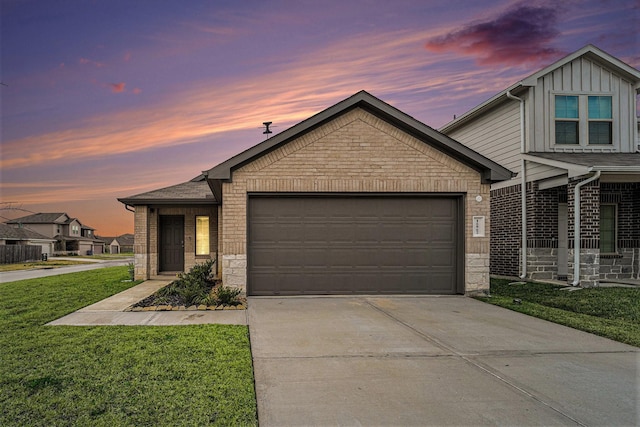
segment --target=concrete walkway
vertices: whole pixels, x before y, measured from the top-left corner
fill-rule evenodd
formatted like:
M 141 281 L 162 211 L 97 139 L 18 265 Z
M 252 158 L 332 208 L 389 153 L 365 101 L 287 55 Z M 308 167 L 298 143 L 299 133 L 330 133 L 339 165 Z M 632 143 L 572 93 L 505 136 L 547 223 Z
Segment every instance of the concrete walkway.
M 159 289 L 169 284 L 171 280 L 148 280 L 138 285 L 49 323 L 49 325 L 93 326 L 106 325 L 152 325 L 156 326 L 206 324 L 224 324 L 247 325 L 247 310 L 192 311 L 171 311 L 123 312 L 126 308 L 150 295 Z
M 623 426 L 640 425 L 640 349 L 464 297 L 323 297 L 249 298 L 248 312 L 260 426 L 331 425 L 591 425 Z

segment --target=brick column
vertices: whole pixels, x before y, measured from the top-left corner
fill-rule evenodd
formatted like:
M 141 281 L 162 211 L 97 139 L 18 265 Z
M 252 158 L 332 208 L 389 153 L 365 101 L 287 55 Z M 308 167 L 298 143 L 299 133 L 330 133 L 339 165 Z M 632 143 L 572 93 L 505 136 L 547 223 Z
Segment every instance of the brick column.
M 144 280 L 149 279 L 149 256 L 148 233 L 148 206 L 135 206 L 134 223 L 134 248 L 135 278 L 137 280 Z
M 599 242 L 600 200 L 600 182 L 596 180 L 581 188 L 580 201 L 580 286 L 585 287 L 599 286 L 599 273 L 600 255 Z M 567 190 L 569 254 L 569 264 L 568 281 L 572 282 L 574 278 L 574 255 L 575 251 L 574 244 L 575 231 L 574 210 L 575 206 L 574 197 L 575 186 L 586 178 L 569 179 Z

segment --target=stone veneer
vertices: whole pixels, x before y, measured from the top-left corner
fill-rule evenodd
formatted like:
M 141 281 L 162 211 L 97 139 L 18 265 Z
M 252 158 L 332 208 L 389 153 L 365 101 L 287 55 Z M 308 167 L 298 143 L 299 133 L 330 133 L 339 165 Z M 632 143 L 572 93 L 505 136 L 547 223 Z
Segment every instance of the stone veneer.
M 465 194 L 465 293 L 481 292 L 489 289 L 489 184 L 481 184 L 480 173 L 371 114 L 361 109 L 354 109 L 233 171 L 232 182 L 223 182 L 222 227 L 220 246 L 223 283 L 246 289 L 247 197 L 251 192 L 398 193 L 450 193 Z M 486 237 L 472 237 L 472 216 L 484 216 L 486 220 Z M 478 195 L 482 197 L 482 202 L 475 201 Z

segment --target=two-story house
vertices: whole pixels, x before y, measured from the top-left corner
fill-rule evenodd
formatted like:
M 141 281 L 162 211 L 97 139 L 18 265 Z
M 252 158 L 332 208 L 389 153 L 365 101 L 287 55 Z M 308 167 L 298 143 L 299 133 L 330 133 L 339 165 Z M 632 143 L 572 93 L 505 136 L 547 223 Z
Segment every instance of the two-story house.
M 96 238 L 94 234 L 95 230 L 94 228 L 84 225 L 76 218 L 71 217 L 65 213 L 37 213 L 5 222 L 12 227 L 26 228 L 48 237 L 56 239 L 55 252 L 60 253 L 72 253 L 83 255 L 103 252 L 104 242 Z
M 572 285 L 595 286 L 602 280 L 638 279 L 640 274 L 640 149 L 638 135 L 637 101 L 640 90 L 640 71 L 592 45 L 588 45 L 516 83 L 442 127 L 440 131 L 515 172 L 517 176 L 509 180 L 493 183 L 491 187 L 491 273 L 495 275 L 516 276 L 523 278 L 568 280 Z

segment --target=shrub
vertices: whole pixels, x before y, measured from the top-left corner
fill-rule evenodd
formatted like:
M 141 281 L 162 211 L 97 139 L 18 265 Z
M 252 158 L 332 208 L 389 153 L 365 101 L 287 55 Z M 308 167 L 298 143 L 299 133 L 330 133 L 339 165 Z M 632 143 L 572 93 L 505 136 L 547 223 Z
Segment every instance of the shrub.
M 225 286 L 221 283 L 215 290 L 215 295 L 217 299 L 218 304 L 225 305 L 237 305 L 241 302 L 237 300 L 240 295 L 241 291 L 239 288 Z

